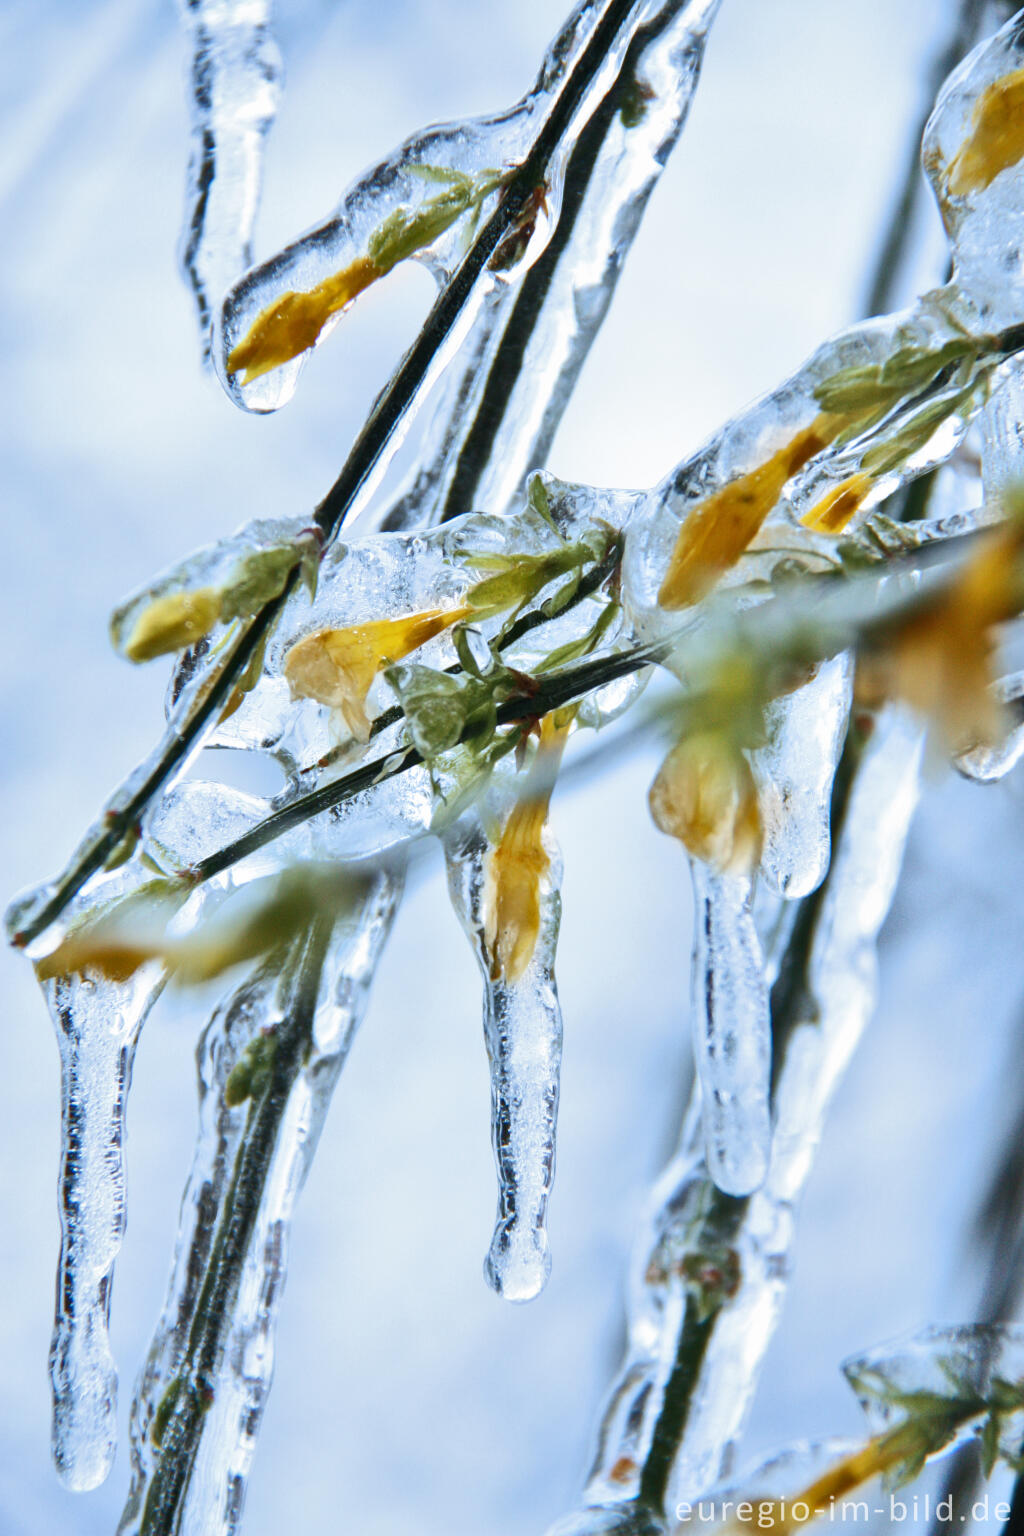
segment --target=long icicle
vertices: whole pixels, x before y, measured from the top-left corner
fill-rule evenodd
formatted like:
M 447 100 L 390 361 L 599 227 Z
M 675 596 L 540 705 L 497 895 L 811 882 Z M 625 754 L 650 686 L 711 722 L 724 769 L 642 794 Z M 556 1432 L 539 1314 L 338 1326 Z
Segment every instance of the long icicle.
M 553 766 L 562 744 L 553 730 L 554 743 L 542 742 L 537 765 L 546 776 L 545 791 L 531 795 L 529 784 L 510 809 L 499 843 L 492 845 L 475 815 L 464 818 L 446 838 L 449 888 L 453 904 L 470 940 L 484 979 L 483 1019 L 491 1077 L 491 1130 L 499 1184 L 497 1221 L 484 1269 L 489 1285 L 509 1301 L 526 1301 L 537 1295 L 547 1281 L 551 1263 L 545 1221 L 554 1173 L 562 1026 L 554 968 L 561 909 L 561 859 L 545 824 Z
M 189 94 L 192 146 L 188 172 L 185 218 L 179 261 L 195 300 L 204 361 L 210 362 L 212 317 L 222 294 L 252 261 L 252 235 L 260 194 L 263 142 L 277 112 L 282 71 L 280 57 L 270 32 L 271 0 L 178 0 L 190 47 Z
M 55 977 L 45 988 L 56 1031 L 61 1060 L 62 1148 L 59 1187 L 61 1246 L 57 1277 L 55 1320 L 50 1356 L 50 1372 L 53 1394 L 53 1456 L 61 1481 L 78 1492 L 93 1489 L 108 1476 L 116 1449 L 117 1373 L 109 1343 L 108 1328 L 114 1263 L 123 1241 L 126 1223 L 124 1161 L 125 1111 L 136 1044 L 142 1024 L 165 980 L 163 966 L 153 961 L 124 982 L 88 973 Z

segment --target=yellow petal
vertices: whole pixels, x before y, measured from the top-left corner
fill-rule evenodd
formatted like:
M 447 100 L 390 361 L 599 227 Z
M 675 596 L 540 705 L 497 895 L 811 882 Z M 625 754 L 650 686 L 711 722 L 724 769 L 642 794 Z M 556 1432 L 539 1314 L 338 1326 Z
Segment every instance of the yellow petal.
M 669 753 L 651 787 L 648 798 L 652 816 L 659 829 L 681 841 L 691 854 L 722 872 L 747 873 L 755 867 L 761 853 L 762 831 L 753 776 L 742 751 L 717 732 L 702 732 L 685 737 Z
M 384 274 L 368 257 L 360 257 L 307 292 L 287 291 L 259 314 L 244 337 L 229 354 L 227 366 L 229 373 L 244 371 L 242 383 L 246 384 L 291 360 L 314 345 L 328 319 Z
M 122 652 L 130 660 L 137 663 L 147 661 L 161 655 L 185 649 L 207 634 L 218 620 L 220 611 L 220 595 L 213 587 L 172 593 L 156 599 L 145 608 L 136 620 L 130 635 L 123 645 Z
M 541 727 L 540 746 L 531 777 L 536 788 L 532 793 L 530 786 L 512 808 L 497 846 L 491 852 L 485 877 L 484 914 L 485 939 L 492 959 L 491 977 L 514 984 L 521 978 L 532 958 L 540 932 L 540 884 L 551 863 L 542 842 L 555 773 L 575 710 L 560 724 L 546 715 Z
M 730 567 L 739 559 L 778 500 L 787 481 L 833 441 L 847 421 L 844 415 L 821 414 L 767 461 L 725 485 L 689 511 L 681 529 L 657 600 L 665 609 L 679 609 L 698 601 Z
M 970 133 L 949 165 L 946 181 L 947 189 L 952 196 L 965 196 L 986 189 L 1001 172 L 1018 163 L 1024 155 L 1024 69 L 1018 69 L 993 82 L 980 94 L 973 108 Z
M 858 691 L 898 697 L 929 719 L 948 751 L 959 752 L 971 747 L 997 744 L 1004 732 L 1003 709 L 992 690 L 993 628 L 1019 613 L 1023 594 L 1019 570 L 1022 529 L 1009 523 L 984 540 L 944 593 L 924 610 L 909 617 L 863 665 L 864 684 L 858 679 Z
M 337 711 L 354 737 L 362 742 L 369 739 L 370 723 L 365 710 L 366 697 L 374 680 L 384 666 L 398 661 L 470 614 L 467 607 L 451 609 L 432 609 L 394 619 L 374 620 L 341 629 L 321 629 L 292 645 L 284 662 L 284 674 L 294 698 L 310 698 Z
M 873 485 L 872 477 L 860 471 L 845 479 L 830 490 L 803 515 L 800 522 L 811 531 L 833 534 L 843 531 L 866 498 Z

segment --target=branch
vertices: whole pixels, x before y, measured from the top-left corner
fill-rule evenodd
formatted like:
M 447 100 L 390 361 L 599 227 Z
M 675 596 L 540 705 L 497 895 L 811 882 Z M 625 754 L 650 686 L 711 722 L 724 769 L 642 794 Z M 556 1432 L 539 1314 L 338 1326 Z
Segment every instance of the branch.
M 140 1536 L 176 1536 L 199 1448 L 205 1416 L 212 1402 L 221 1362 L 234 1315 L 234 1303 L 251 1245 L 291 1091 L 310 1049 L 320 978 L 333 923 L 320 920 L 291 949 L 284 964 L 291 973 L 291 999 L 286 1015 L 275 1030 L 273 1059 L 262 1092 L 252 1102 L 235 1159 L 231 1183 L 224 1200 L 180 1367 L 167 1387 L 154 1428 L 159 1440 L 159 1458 L 147 1493 L 140 1526 Z
M 313 521 L 327 543 L 334 537 L 395 432 L 411 410 L 487 264 L 504 237 L 517 225 L 534 190 L 545 181 L 547 167 L 634 5 L 634 0 L 610 0 L 572 71 L 562 85 L 525 159 L 510 177 L 497 208 L 478 233 L 459 268 L 436 300 L 421 332 L 376 403 L 337 478 L 314 512 Z M 150 803 L 196 748 L 259 647 L 264 642 L 300 578 L 297 568 L 289 577 L 281 594 L 248 622 L 181 722 L 173 726 L 137 786 L 126 780 L 127 799 L 110 809 L 77 851 L 71 863 L 39 907 L 18 909 L 13 943 L 23 947 L 44 932 L 136 826 Z

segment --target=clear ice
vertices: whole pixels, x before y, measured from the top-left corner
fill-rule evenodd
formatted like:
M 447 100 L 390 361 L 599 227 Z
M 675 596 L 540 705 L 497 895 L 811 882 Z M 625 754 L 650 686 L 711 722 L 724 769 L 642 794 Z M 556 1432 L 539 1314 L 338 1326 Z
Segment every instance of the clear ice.
M 607 492 L 526 475 L 540 467 L 656 180 L 684 122 L 718 0 L 647 0 L 624 20 L 548 166 L 545 192 L 499 246 L 446 362 L 421 464 L 389 507 L 367 513 L 368 532 L 325 551 L 301 520 L 249 526 L 148 585 L 114 614 L 114 644 L 133 661 L 184 648 L 172 682 L 165 742 L 117 792 L 78 852 L 87 862 L 109 818 L 155 781 L 246 622 L 282 597 L 279 619 L 201 739 L 210 744 L 276 755 L 287 783 L 271 802 L 205 782 L 174 783 L 140 818 L 143 853 L 171 876 L 359 762 L 385 760 L 409 740 L 393 705 L 461 661 L 453 626 L 479 663 L 538 673 L 551 655 L 602 655 L 702 631 L 701 599 L 714 588 L 762 599 L 780 578 L 837 571 L 851 552 L 872 560 L 964 530 L 952 517 L 899 534 L 874 512 L 891 492 L 948 458 L 982 412 L 986 498 L 996 504 L 1019 477 L 1024 284 L 1005 256 L 1024 242 L 1024 141 L 991 128 L 1023 100 L 1024 32 L 1015 20 L 973 53 L 944 87 L 924 138 L 923 163 L 950 239 L 954 277 L 905 311 L 847 330 L 647 492 Z M 850 704 L 851 661 L 839 653 L 766 708 L 764 739 L 748 747 L 764 837 L 756 878 L 696 867 L 695 1050 L 701 1096 L 652 1201 L 634 1264 L 628 1354 L 608 1407 L 584 1509 L 557 1525 L 558 1536 L 659 1536 L 664 1522 L 636 1499 L 691 1497 L 712 1485 L 741 1423 L 784 1288 L 796 1201 L 808 1170 L 829 1095 L 873 1005 L 875 939 L 889 905 L 914 800 L 922 732 L 898 708 L 884 710 L 862 752 L 830 860 L 829 808 Z M 369 876 L 360 909 L 290 962 L 262 964 L 219 1008 L 200 1045 L 200 1135 L 167 1302 L 133 1411 L 133 1484 L 122 1531 L 235 1532 L 270 1372 L 290 1217 L 401 890 L 400 861 Z M 421 260 L 444 286 L 611 6 L 580 4 L 553 45 L 533 90 L 509 113 L 420 133 L 348 190 L 333 218 L 236 282 L 217 319 L 214 354 L 229 394 L 247 410 L 273 410 L 291 395 L 303 361 L 354 296 L 402 259 Z M 546 846 L 535 946 L 521 975 L 502 974 L 489 927 L 487 884 L 493 850 L 474 811 L 451 825 L 449 808 L 468 788 L 458 751 L 439 751 L 427 765 L 364 790 L 211 883 L 209 901 L 292 858 L 369 856 L 432 830 L 446 836 L 451 892 L 482 969 L 500 1205 L 487 1278 L 510 1300 L 536 1295 L 549 1270 L 544 1218 L 552 1181 L 561 1025 L 553 968 L 560 907 L 558 853 Z M 137 1032 L 164 976 L 152 961 L 123 983 L 80 973 L 45 983 L 61 1046 L 65 1144 L 61 1188 L 63 1237 L 53 1358 L 56 1461 L 71 1487 L 95 1487 L 111 1465 L 116 1381 L 106 1333 L 112 1271 L 124 1224 L 124 1104 Z M 247 258 L 263 137 L 275 111 L 278 72 L 266 4 L 183 4 L 194 52 L 191 210 L 183 256 L 203 326 Z M 622 536 L 622 583 L 574 602 L 563 568 L 529 595 L 551 612 L 501 649 L 519 598 L 481 614 L 461 612 L 487 574 L 553 559 L 573 540 L 602 547 Z M 291 653 L 323 631 L 358 630 L 427 613 L 457 615 L 399 657 L 384 647 L 363 688 L 321 696 L 288 665 Z M 786 968 L 780 907 L 814 892 L 828 872 L 799 986 Z M 576 724 L 603 725 L 636 698 L 643 675 L 621 678 L 582 703 Z M 960 755 L 961 771 L 995 778 L 1024 752 L 1024 727 L 1000 747 Z M 84 886 L 71 918 L 142 877 L 136 860 Z M 15 905 L 11 929 L 27 927 L 55 894 L 52 884 Z M 677 1417 L 680 1360 L 691 1370 L 685 1428 Z M 769 1116 L 771 984 L 777 1087 Z M 1019 678 L 1005 678 L 1004 698 L 1020 698 Z
M 456 911 L 469 938 L 484 978 L 484 1031 L 491 1076 L 491 1132 L 499 1185 L 496 1225 L 484 1268 L 487 1281 L 498 1294 L 510 1301 L 528 1301 L 537 1295 L 547 1281 L 551 1265 L 545 1221 L 553 1179 L 563 1022 L 553 970 L 561 912 L 561 861 L 550 834 L 543 833 L 548 863 L 538 880 L 539 928 L 527 968 L 515 979 L 497 970 L 487 928 L 488 864 L 493 850 L 475 817 L 458 826 L 446 838 L 449 890 Z
M 212 320 L 223 294 L 252 261 L 252 235 L 260 194 L 263 140 L 276 115 L 281 85 L 281 59 L 271 34 L 271 0 L 178 0 L 190 48 L 189 95 L 192 146 L 188 171 L 185 220 L 179 257 L 182 271 L 194 295 L 205 361 L 210 358 Z
M 200 1127 L 195 1158 L 183 1199 L 181 1223 L 166 1304 L 136 1392 L 132 1415 L 132 1486 L 120 1532 L 173 1530 L 183 1536 L 225 1536 L 239 1528 L 248 1473 L 273 1370 L 274 1332 L 286 1273 L 288 1234 L 294 1205 L 308 1172 L 336 1083 L 365 1009 L 370 983 L 401 892 L 401 875 L 386 869 L 367 880 L 357 908 L 342 919 L 311 970 L 302 953 L 283 968 L 277 956 L 223 1000 L 205 1031 L 197 1052 Z M 262 1045 L 297 1028 L 302 1046 L 281 1084 L 242 1075 Z M 205 1405 L 183 1490 L 175 1484 L 181 1417 L 197 1395 Z M 253 1158 L 252 1145 L 268 1112 L 277 1120 L 272 1153 L 264 1163 Z M 243 1249 L 237 1274 L 230 1262 L 232 1247 Z
M 748 1195 L 764 1181 L 771 1150 L 770 1091 L 771 1029 L 764 960 L 751 909 L 752 881 L 746 876 L 715 872 L 699 861 L 692 860 L 695 918 L 693 1025 L 694 1059 L 700 1086 L 706 1162 L 710 1176 L 727 1195 Z
M 664 1507 L 699 1497 L 716 1483 L 740 1430 L 785 1291 L 798 1197 L 811 1167 L 829 1098 L 874 1007 L 877 935 L 889 908 L 916 799 L 922 744 L 921 728 L 901 710 L 888 709 L 877 719 L 854 778 L 810 944 L 805 983 L 787 1003 L 774 993 L 777 1069 L 771 1156 L 765 1182 L 741 1202 L 718 1193 L 705 1164 L 699 1093 L 691 1106 L 677 1153 L 657 1182 L 634 1249 L 630 1284 L 627 1352 L 603 1415 L 596 1456 L 584 1492 L 588 1511 L 636 1500 L 648 1468 L 661 1461 Z M 670 1381 L 687 1402 L 685 1425 L 672 1420 L 680 1402 L 667 1394 Z M 686 1364 L 685 1382 L 673 1375 Z
M 109 1344 L 108 1329 L 114 1264 L 123 1240 L 126 1220 L 123 1152 L 126 1100 L 139 1030 L 164 981 L 163 966 L 153 961 L 124 982 L 89 973 L 55 977 L 43 985 L 55 1026 L 61 1061 L 62 1151 L 59 1184 L 61 1246 L 57 1277 L 55 1326 L 49 1358 L 53 1397 L 53 1456 L 62 1481 L 77 1492 L 96 1488 L 109 1473 L 116 1449 L 117 1372 Z M 114 877 L 122 891 L 125 881 Z

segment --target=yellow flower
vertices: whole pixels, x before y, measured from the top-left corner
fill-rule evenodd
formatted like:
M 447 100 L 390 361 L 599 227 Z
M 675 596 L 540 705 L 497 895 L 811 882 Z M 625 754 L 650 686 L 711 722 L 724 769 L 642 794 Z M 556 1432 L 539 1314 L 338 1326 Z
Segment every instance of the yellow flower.
M 470 614 L 471 609 L 463 607 L 451 609 L 432 609 L 393 619 L 373 620 L 342 629 L 322 629 L 293 644 L 285 658 L 284 673 L 294 699 L 309 698 L 329 706 L 338 713 L 353 737 L 362 742 L 369 740 L 370 724 L 365 707 L 367 694 L 379 672 L 387 665 L 398 661 Z
M 1000 173 L 1019 162 L 1024 155 L 1024 69 L 1018 69 L 993 82 L 978 97 L 972 113 L 971 131 L 950 163 L 946 178 L 947 192 L 954 196 L 965 196 L 986 189 Z
M 556 770 L 575 710 L 557 724 L 553 715 L 546 716 L 541 727 L 539 752 L 524 793 L 511 810 L 499 841 L 490 854 L 485 878 L 484 915 L 485 940 L 491 957 L 491 977 L 515 984 L 525 972 L 533 955 L 540 932 L 540 884 L 551 863 L 543 844 L 543 834 Z
M 172 593 L 157 598 L 141 612 L 122 648 L 125 658 L 136 663 L 145 662 L 161 655 L 186 648 L 209 633 L 220 617 L 221 595 L 215 588 L 202 588 L 197 590 Z
M 929 718 L 947 750 L 956 753 L 975 746 L 996 744 L 1005 732 L 1001 707 L 992 690 L 993 627 L 1019 614 L 1024 596 L 1019 565 L 1024 528 L 1010 522 L 984 541 L 941 595 L 921 611 L 902 621 L 863 656 L 858 667 L 858 693 L 870 703 L 881 697 L 899 698 Z
M 787 481 L 833 441 L 849 420 L 845 415 L 822 414 L 764 463 L 731 481 L 689 511 L 680 532 L 657 600 L 664 609 L 676 610 L 697 602 L 742 555 L 777 502 Z
M 745 1501 L 753 1504 L 752 1521 L 762 1529 L 771 1529 L 775 1536 L 783 1536 L 813 1521 L 818 1513 L 834 1515 L 835 1506 L 864 1483 L 898 1465 L 904 1451 L 904 1426 L 899 1426 L 897 1430 L 875 1437 L 858 1450 L 840 1460 L 806 1488 L 782 1500 L 760 1499 Z M 730 1529 L 747 1529 L 749 1523 L 731 1523 Z
M 836 534 L 844 530 L 871 490 L 873 483 L 871 476 L 858 471 L 833 487 L 802 516 L 801 523 L 811 531 Z
M 721 732 L 705 731 L 686 736 L 670 751 L 651 787 L 648 800 L 653 819 L 661 831 L 680 840 L 692 855 L 722 872 L 748 873 L 755 867 L 761 854 L 762 832 L 755 787 L 750 767 L 742 751 Z
M 289 361 L 314 345 L 328 320 L 385 273 L 366 256 L 356 258 L 350 265 L 305 292 L 289 290 L 260 313 L 244 337 L 229 354 L 226 366 L 231 374 L 244 371 L 242 382 L 246 384 Z

